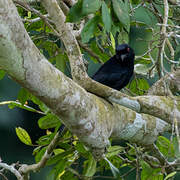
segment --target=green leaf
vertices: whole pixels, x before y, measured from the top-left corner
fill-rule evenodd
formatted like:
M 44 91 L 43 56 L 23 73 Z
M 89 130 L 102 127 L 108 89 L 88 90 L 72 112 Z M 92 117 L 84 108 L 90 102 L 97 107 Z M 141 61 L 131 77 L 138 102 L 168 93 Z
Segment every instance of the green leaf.
M 39 151 L 38 151 L 35 157 L 35 160 L 37 164 L 42 158 L 47 148 L 48 147 L 44 147 Z
M 148 25 L 143 22 L 139 21 L 131 21 L 131 26 L 142 27 L 143 26 L 144 27 Z
M 112 23 L 111 18 L 108 7 L 107 6 L 105 2 L 103 0 L 102 7 L 102 20 L 104 24 L 105 28 L 106 31 L 109 32 L 110 32 Z
M 85 25 L 83 29 L 81 34 L 82 42 L 85 43 L 89 42 L 90 38 L 92 38 L 96 29 L 97 29 L 97 25 L 99 21 L 99 16 L 95 16 L 95 17 L 89 20 Z
M 124 150 L 125 148 L 121 146 L 110 146 L 108 149 L 108 153 L 106 155 L 107 158 L 114 156 L 118 154 Z
M 71 173 L 70 171 L 66 171 L 61 177 L 61 180 L 79 180 L 79 178 L 75 176 L 77 175 L 74 174 L 77 174 L 76 170 L 72 169 L 71 168 Z
M 141 180 L 163 180 L 163 174 L 161 172 L 161 168 L 154 169 L 149 166 L 149 164 L 148 164 L 144 161 L 140 161 L 141 167 L 142 165 Z
M 139 0 L 131 0 L 132 4 L 138 4 L 142 1 Z
M 54 149 L 54 154 L 56 155 L 64 152 L 64 149 L 57 148 L 59 149 Z
M 96 161 L 93 157 L 94 156 L 90 155 L 88 160 L 83 163 L 86 165 L 85 176 L 90 177 L 91 177 L 95 174 L 96 170 L 96 166 L 97 162 Z
M 76 149 L 78 152 L 79 153 L 83 154 L 88 152 L 86 148 L 83 143 L 79 142 L 78 142 L 75 147 L 76 147 Z
M 127 43 L 128 45 L 129 39 L 129 35 L 123 28 L 118 35 L 118 44 Z
M 149 88 L 150 87 L 147 81 L 148 80 L 146 80 L 142 78 L 136 78 L 136 81 L 135 79 L 132 81 L 130 83 L 128 87 L 131 91 L 139 95 L 143 95 Z
M 64 158 L 64 152 L 63 154 L 59 154 L 52 157 L 48 160 L 47 165 L 51 165 L 55 164 L 60 161 Z
M 68 157 L 70 157 L 74 154 L 74 150 L 66 150 L 66 151 L 53 156 L 48 160 L 47 165 L 51 165 L 55 164 Z
M 40 114 L 44 114 L 44 113 L 33 108 L 27 105 L 22 105 L 20 102 L 16 101 L 3 101 L 5 102 L 1 102 L 0 104 L 4 104 L 2 103 L 7 104 L 9 105 L 7 106 L 11 109 L 15 108 L 16 107 L 20 107 L 18 108 L 24 109 L 28 111 L 35 112 Z
M 126 4 L 121 0 L 112 0 L 113 4 L 113 8 L 116 15 L 119 20 L 128 32 L 129 32 L 130 28 L 130 20 L 129 13 L 129 9 L 127 5 L 128 4 Z
M 111 43 L 115 54 L 115 47 L 116 49 L 115 44 L 115 40 L 112 33 L 110 33 L 110 35 Z
M 6 71 L 0 70 L 0 79 L 1 81 L 4 77 L 6 73 L 4 72 Z
M 32 16 L 32 15 L 31 11 L 28 11 L 28 17 L 26 18 L 31 18 Z
M 46 129 L 53 128 L 59 125 L 60 123 L 60 119 L 55 115 L 50 113 L 48 114 L 47 115 L 43 117 L 38 120 L 38 124 L 41 129 Z
M 67 57 L 64 53 L 64 56 L 63 54 L 59 54 L 55 57 L 56 65 L 56 66 L 60 71 L 64 73 L 66 68 L 66 63 Z
M 88 159 L 90 155 L 90 152 L 89 152 L 87 147 L 82 143 L 81 142 L 77 142 L 77 145 L 76 143 L 75 147 L 78 152 L 78 154 L 80 154 L 83 158 Z
M 30 137 L 26 130 L 22 129 L 24 128 L 18 127 L 14 130 L 16 130 L 16 134 L 20 140 L 22 142 L 27 145 L 28 145 L 32 146 L 32 142 Z
M 53 169 L 52 171 L 54 175 L 54 179 L 55 179 L 59 178 L 60 180 L 60 178 L 63 174 L 63 172 L 65 169 L 67 165 L 67 160 L 61 160 Z
M 101 3 L 101 0 L 84 0 L 83 3 L 82 8 L 82 12 L 84 15 L 88 15 L 89 14 L 94 13 L 98 10 L 100 9 L 102 1 Z
M 99 56 L 102 61 L 103 59 L 103 62 L 105 62 L 110 58 L 106 53 L 102 53 L 100 49 L 97 45 L 96 41 L 92 41 L 90 45 L 91 48 L 94 53 L 98 54 L 98 56 Z
M 46 114 L 50 111 L 48 107 L 41 101 L 35 96 L 32 96 L 31 101 L 32 99 L 33 103 L 37 104 L 42 111 Z
M 85 16 L 82 12 L 82 2 L 84 1 L 80 0 L 73 6 L 72 6 L 69 12 L 69 13 L 66 18 L 66 22 L 78 22 Z
M 142 75 L 147 76 L 147 75 L 149 72 L 149 67 L 144 64 L 136 64 L 134 68 L 135 68 L 134 71 L 138 74 Z
M 166 180 L 173 177 L 173 175 L 174 177 L 177 172 L 175 171 L 171 173 L 166 176 L 164 180 Z
M 35 155 L 41 150 L 41 146 L 36 147 L 33 151 L 33 155 Z
M 31 94 L 26 90 L 27 89 L 21 88 L 18 94 L 18 98 L 19 102 L 23 105 L 25 104 L 25 102 L 31 98 Z
M 141 57 L 143 56 L 138 56 L 140 57 L 136 56 L 135 59 L 135 64 L 141 64 L 150 65 L 152 63 L 150 58 L 149 55 L 144 55 L 146 56 Z
M 179 144 L 178 138 L 176 137 L 174 137 L 173 140 L 173 146 L 175 150 L 175 156 L 178 158 L 180 158 Z
M 66 60 L 68 63 L 68 59 L 66 54 L 64 53 L 65 54 L 60 53 L 54 57 L 49 59 L 50 62 L 56 62 L 55 66 L 62 72 L 65 73 L 66 67 Z
M 111 33 L 112 33 L 114 37 L 115 37 L 118 32 L 120 32 L 121 28 L 122 30 L 120 22 L 116 23 L 112 23 L 114 22 L 112 21 Z
M 175 56 L 174 60 L 178 62 L 178 60 L 180 65 L 180 46 L 176 46 L 175 52 Z
M 167 157 L 173 157 L 175 156 L 175 152 L 173 144 L 166 138 L 162 136 L 159 136 L 157 140 L 156 144 L 161 153 Z
M 104 161 L 105 159 L 107 163 L 108 163 L 112 173 L 115 178 L 118 178 L 120 175 L 119 169 L 110 162 L 112 161 L 109 161 L 105 156 Z
M 41 145 L 45 146 L 43 145 L 48 145 L 50 143 L 54 136 L 54 133 L 50 133 L 52 134 L 45 135 L 40 137 L 36 142 L 37 144 Z

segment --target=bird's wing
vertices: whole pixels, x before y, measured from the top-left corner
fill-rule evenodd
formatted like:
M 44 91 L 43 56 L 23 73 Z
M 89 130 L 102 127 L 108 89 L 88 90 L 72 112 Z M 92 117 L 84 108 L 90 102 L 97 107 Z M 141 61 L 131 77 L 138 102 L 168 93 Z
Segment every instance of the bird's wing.
M 127 85 L 131 76 L 128 72 L 128 70 L 127 69 L 123 69 L 119 72 L 111 73 L 112 74 L 101 73 L 95 74 L 93 77 L 93 79 L 103 84 L 111 87 L 115 89 L 119 89 L 123 87 L 121 86 Z M 129 75 L 130 77 L 128 77 Z
M 108 75 L 107 81 L 110 81 L 113 85 L 119 83 L 117 82 L 125 83 L 123 82 L 127 79 L 128 73 L 128 71 L 126 70 L 122 70 L 122 71 L 115 73 L 111 73 L 113 74 Z
M 130 72 L 126 72 L 124 71 L 120 73 L 115 73 L 110 76 L 109 78 L 111 87 L 115 89 L 119 90 L 123 88 L 128 84 L 131 77 L 131 73 Z M 112 77 L 113 81 L 110 80 Z
M 97 73 L 91 78 L 98 82 L 102 83 L 106 81 L 107 81 L 108 77 L 108 74 L 102 73 Z

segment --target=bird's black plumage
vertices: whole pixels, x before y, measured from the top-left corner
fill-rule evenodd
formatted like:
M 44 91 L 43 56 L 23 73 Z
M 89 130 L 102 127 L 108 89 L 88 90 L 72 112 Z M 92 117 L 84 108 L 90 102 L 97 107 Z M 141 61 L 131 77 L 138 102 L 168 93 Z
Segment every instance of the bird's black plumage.
M 116 54 L 112 57 L 105 63 L 100 67 L 98 71 L 94 74 L 92 78 L 96 81 L 112 88 L 117 89 L 115 90 L 120 90 L 128 84 L 133 74 L 134 66 L 134 57 L 135 55 L 133 50 L 129 45 L 125 44 L 120 44 L 122 45 L 117 46 L 116 50 Z

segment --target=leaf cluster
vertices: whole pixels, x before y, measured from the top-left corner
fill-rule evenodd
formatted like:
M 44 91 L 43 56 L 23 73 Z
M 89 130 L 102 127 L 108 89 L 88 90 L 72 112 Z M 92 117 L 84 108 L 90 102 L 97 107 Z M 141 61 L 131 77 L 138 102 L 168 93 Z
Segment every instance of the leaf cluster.
M 152 59 L 156 60 L 157 54 L 157 49 L 159 41 L 159 33 L 160 28 L 156 26 L 157 20 L 155 16 L 148 8 L 150 5 L 149 1 L 145 2 L 145 6 L 141 7 L 142 1 L 136 0 L 127 1 L 125 0 L 79 0 L 76 4 L 70 8 L 69 13 L 66 18 L 66 22 L 74 23 L 74 28 L 78 27 L 82 20 L 86 22 L 79 38 L 82 43 L 87 45 L 89 49 L 99 57 L 102 64 L 106 61 L 114 54 L 116 45 L 122 43 L 129 43 L 135 50 L 137 57 L 135 63 L 135 77 L 127 87 L 132 96 L 146 94 L 153 81 L 157 80 L 157 71 L 152 68 L 153 64 Z M 52 167 L 49 178 L 53 176 L 54 179 L 67 179 L 72 180 L 95 177 L 100 178 L 105 175 L 108 177 L 112 176 L 121 179 L 130 177 L 131 173 L 141 177 L 142 180 L 151 179 L 166 179 L 174 177 L 176 173 L 176 170 L 168 174 L 160 163 L 146 161 L 142 155 L 154 156 L 151 151 L 146 151 L 141 147 L 127 143 L 123 146 L 119 145 L 113 145 L 109 148 L 105 158 L 99 162 L 96 162 L 89 149 L 78 140 L 79 139 L 68 131 L 64 134 L 61 134 L 60 140 L 52 155 L 46 165 Z M 25 89 L 21 89 L 17 97 L 18 101 L 13 101 L 9 102 L 9 108 L 18 107 L 35 113 L 39 113 L 43 115 L 37 123 L 42 130 L 46 130 L 46 134 L 33 143 L 30 136 L 27 131 L 20 127 L 16 127 L 16 133 L 21 142 L 27 145 L 35 147 L 33 154 L 37 163 L 41 160 L 48 146 L 60 128 L 62 124 L 61 120 L 57 116 L 53 114 L 47 106 Z M 25 21 L 24 24 L 31 38 L 35 44 L 48 60 L 62 72 L 71 77 L 69 62 L 63 42 L 54 34 L 53 30 L 48 27 L 44 21 L 40 19 L 39 21 L 32 23 Z M 157 140 L 156 144 L 159 151 L 170 161 L 180 158 L 178 147 L 177 139 L 173 137 L 173 140 L 164 136 L 160 136 Z M 92 74 L 98 61 L 96 57 L 89 53 L 85 48 L 80 47 L 85 59 L 89 62 L 88 73 Z M 30 20 L 38 17 L 18 7 L 21 16 L 24 20 Z M 179 61 L 180 55 L 180 48 L 172 41 L 173 46 L 175 50 L 175 57 L 174 61 Z M 160 9 L 159 13 L 163 17 L 163 6 L 156 4 L 156 8 Z M 30 101 L 37 105 L 39 109 L 32 108 L 29 104 Z M 41 11 L 40 12 L 45 13 L 43 8 L 39 5 L 34 7 Z M 5 73 L 3 70 L 0 70 L 0 80 L 4 77 Z M 170 57 L 170 53 L 168 47 L 166 47 L 167 56 Z M 150 53 L 147 53 L 149 44 L 152 45 Z M 165 68 L 169 69 L 171 65 L 167 63 Z M 173 24 L 172 20 L 168 23 Z

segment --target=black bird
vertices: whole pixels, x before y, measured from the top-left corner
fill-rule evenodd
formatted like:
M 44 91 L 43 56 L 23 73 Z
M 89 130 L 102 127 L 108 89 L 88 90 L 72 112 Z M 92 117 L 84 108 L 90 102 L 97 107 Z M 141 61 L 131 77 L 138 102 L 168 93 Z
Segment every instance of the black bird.
M 118 45 L 116 49 L 116 54 L 112 57 L 100 67 L 98 71 L 93 75 L 92 79 L 93 79 L 98 82 L 115 89 L 117 90 L 121 90 L 123 88 L 128 84 L 130 80 L 133 75 L 134 65 L 134 57 L 135 55 L 133 50 L 129 45 L 125 44 L 120 44 L 122 45 Z

